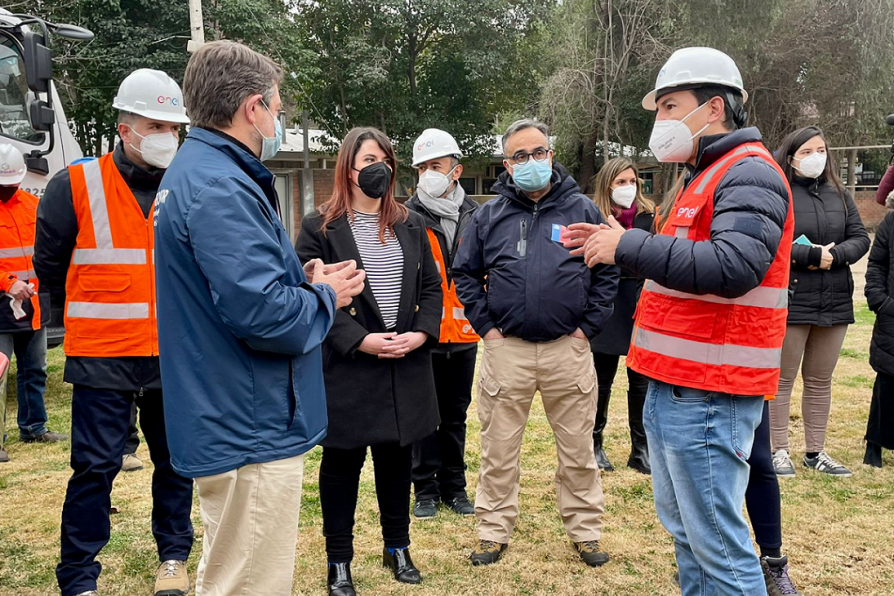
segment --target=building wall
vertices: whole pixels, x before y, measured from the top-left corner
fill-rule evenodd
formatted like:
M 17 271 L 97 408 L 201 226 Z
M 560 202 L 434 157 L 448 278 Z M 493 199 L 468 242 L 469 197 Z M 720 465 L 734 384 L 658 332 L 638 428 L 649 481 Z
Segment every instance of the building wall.
M 875 197 L 876 191 L 873 190 L 869 191 L 860 191 L 855 193 L 855 202 L 865 227 L 871 231 L 875 231 L 888 211 L 884 206 L 878 204 Z

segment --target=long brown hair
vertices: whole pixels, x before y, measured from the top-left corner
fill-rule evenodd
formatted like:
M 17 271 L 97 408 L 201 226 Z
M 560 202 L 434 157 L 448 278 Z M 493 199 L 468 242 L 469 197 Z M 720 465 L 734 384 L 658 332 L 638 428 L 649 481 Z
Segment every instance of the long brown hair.
M 791 186 L 796 173 L 791 163 L 791 159 L 804 144 L 813 138 L 819 136 L 825 145 L 827 158 L 825 168 L 818 180 L 827 182 L 834 186 L 843 200 L 846 192 L 845 188 L 836 172 L 837 165 L 829 151 L 828 143 L 822 130 L 814 126 L 807 126 L 791 133 L 785 137 L 775 153 L 775 158 L 785 174 L 787 180 Z
M 637 165 L 627 157 L 616 157 L 607 162 L 600 170 L 595 178 L 594 187 L 594 201 L 606 219 L 615 211 L 611 198 L 613 182 L 620 174 L 628 169 L 632 169 L 637 180 L 637 191 L 635 202 L 637 206 L 636 213 L 655 213 L 655 204 L 642 194 L 642 186 Z
M 352 199 L 354 183 L 351 178 L 355 159 L 364 141 L 375 140 L 386 156 L 386 163 L 391 169 L 391 178 L 388 190 L 381 198 L 381 207 L 379 221 L 379 241 L 384 244 L 386 229 L 393 234 L 395 225 L 407 221 L 408 211 L 406 207 L 395 200 L 394 195 L 397 162 L 395 152 L 391 143 L 387 136 L 376 128 L 368 127 L 359 127 L 351 130 L 344 139 L 338 154 L 335 168 L 333 193 L 328 201 L 319 208 L 323 218 L 321 230 L 325 236 L 327 226 L 344 215 L 353 218 Z

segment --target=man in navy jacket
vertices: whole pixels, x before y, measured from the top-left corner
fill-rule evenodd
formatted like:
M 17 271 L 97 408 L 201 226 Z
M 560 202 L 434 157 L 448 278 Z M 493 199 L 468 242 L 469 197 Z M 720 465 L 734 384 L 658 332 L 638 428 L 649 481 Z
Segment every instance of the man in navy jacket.
M 233 41 L 205 44 L 190 60 L 184 79 L 184 95 L 193 128 L 163 179 L 156 201 L 155 227 L 159 338 L 166 425 L 173 466 L 182 475 L 195 478 L 205 527 L 204 551 L 197 575 L 197 594 L 291 594 L 304 455 L 325 436 L 327 423 L 320 347 L 332 324 L 336 311 L 362 290 L 364 275 L 350 262 L 324 268 L 319 261 L 307 265 L 314 284 L 309 283 L 280 219 L 273 175 L 261 162 L 275 155 L 280 132 L 276 115 L 282 106 L 277 85 L 283 73 L 276 63 Z
M 593 567 L 609 561 L 599 544 L 604 503 L 599 469 L 591 445 L 596 406 L 595 374 L 588 339 L 598 334 L 611 315 L 620 273 L 613 265 L 588 269 L 581 258 L 573 256 L 563 243 L 570 223 L 585 221 L 597 225 L 605 221 L 593 201 L 587 198 L 562 166 L 553 163 L 545 124 L 523 119 L 511 125 L 503 137 L 506 171 L 493 188 L 498 196 L 479 209 L 464 234 L 452 269 L 459 297 L 476 332 L 485 339 L 479 384 L 478 410 L 481 421 L 481 470 L 475 505 L 480 543 L 470 556 L 474 565 L 496 563 L 509 542 L 518 515 L 519 457 L 523 433 L 534 394 L 539 390 L 556 439 L 558 454 L 557 486 L 559 507 L 566 530 L 582 560 Z

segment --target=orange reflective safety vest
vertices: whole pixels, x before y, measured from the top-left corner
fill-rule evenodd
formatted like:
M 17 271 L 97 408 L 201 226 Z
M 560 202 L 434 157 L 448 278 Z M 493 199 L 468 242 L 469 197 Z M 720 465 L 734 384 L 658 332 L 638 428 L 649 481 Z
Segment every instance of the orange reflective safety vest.
M 65 353 L 69 356 L 99 357 L 158 356 L 153 257 L 153 230 L 150 217 L 145 217 L 136 199 L 115 165 L 111 152 L 97 160 L 69 167 L 74 209 L 78 223 L 78 235 L 66 281 L 65 338 Z
M 7 292 L 16 281 L 33 284 L 36 292 L 39 288 L 38 280 L 33 269 L 32 261 L 34 250 L 37 205 L 39 200 L 36 196 L 19 189 L 8 202 L 0 206 L 0 291 Z M 34 310 L 31 323 L 34 330 L 40 329 L 41 314 L 38 297 L 36 293 L 30 300 Z M 0 303 L 0 308 L 10 308 L 9 301 L 5 300 Z
M 777 392 L 782 348 L 786 330 L 790 257 L 794 225 L 791 196 L 790 192 L 788 214 L 776 256 L 760 286 L 737 298 L 725 298 L 714 295 L 695 295 L 673 290 L 647 279 L 642 291 L 627 365 L 648 377 L 671 384 L 737 395 L 773 395 Z M 786 178 L 768 151 L 760 144 L 749 143 L 732 150 L 693 180 L 674 203 L 674 211 L 661 233 L 695 241 L 708 241 L 710 237 L 715 189 L 726 173 L 736 162 L 749 156 L 763 159 Z
M 441 287 L 443 294 L 443 303 L 439 343 L 477 343 L 480 338 L 474 331 L 469 321 L 465 315 L 464 308 L 457 296 L 455 286 L 447 275 L 448 268 L 437 237 L 432 228 L 427 228 L 428 237 L 431 245 L 433 256 L 441 278 Z

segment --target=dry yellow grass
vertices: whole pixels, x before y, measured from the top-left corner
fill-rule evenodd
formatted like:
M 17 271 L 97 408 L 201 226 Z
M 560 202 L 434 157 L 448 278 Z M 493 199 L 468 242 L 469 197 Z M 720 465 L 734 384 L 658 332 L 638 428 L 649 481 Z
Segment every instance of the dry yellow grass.
M 578 561 L 569 546 L 556 511 L 554 485 L 555 447 L 542 407 L 535 402 L 523 447 L 521 513 L 512 545 L 500 563 L 488 568 L 471 568 L 465 558 L 476 541 L 474 520 L 442 511 L 436 519 L 412 524 L 413 556 L 426 578 L 422 586 L 398 586 L 380 566 L 381 545 L 370 460 L 363 474 L 357 517 L 354 574 L 360 596 L 395 594 L 419 596 L 448 595 L 667 595 L 675 593 L 672 579 L 675 568 L 671 541 L 655 516 L 649 479 L 622 466 L 627 456 L 625 377 L 619 374 L 610 413 L 606 451 L 619 470 L 603 477 L 607 506 L 603 544 L 614 558 L 603 569 L 588 569 Z M 862 466 L 863 436 L 874 375 L 867 363 L 872 318 L 857 287 L 858 320 L 848 334 L 835 378 L 833 405 L 827 447 L 832 454 L 855 471 L 854 478 L 837 480 L 799 469 L 797 477 L 781 482 L 785 551 L 791 558 L 793 578 L 805 596 L 859 595 L 886 596 L 894 595 L 894 456 L 885 452 L 885 469 L 879 471 Z M 13 462 L 0 465 L 0 595 L 43 596 L 58 594 L 53 571 L 58 557 L 59 517 L 68 475 L 67 446 L 22 445 L 12 440 L 8 448 Z M 151 595 L 156 553 L 149 526 L 151 466 L 143 471 L 118 477 L 112 500 L 123 511 L 113 517 L 113 539 L 100 557 L 105 568 L 99 585 L 104 596 Z M 325 568 L 317 476 L 320 451 L 308 454 L 293 595 L 325 594 Z M 48 404 L 52 429 L 67 428 L 70 389 L 61 382 L 62 357 L 58 350 L 52 352 Z M 474 492 L 479 460 L 478 424 L 473 403 L 470 413 L 468 452 L 470 490 Z M 803 451 L 803 429 L 800 418 L 799 383 L 792 408 L 792 451 L 797 460 Z M 201 524 L 194 508 L 197 539 L 190 565 L 192 571 L 201 548 Z M 145 444 L 138 454 L 148 462 Z M 10 399 L 10 418 L 14 419 L 14 400 Z M 863 266 L 855 276 L 861 286 Z

